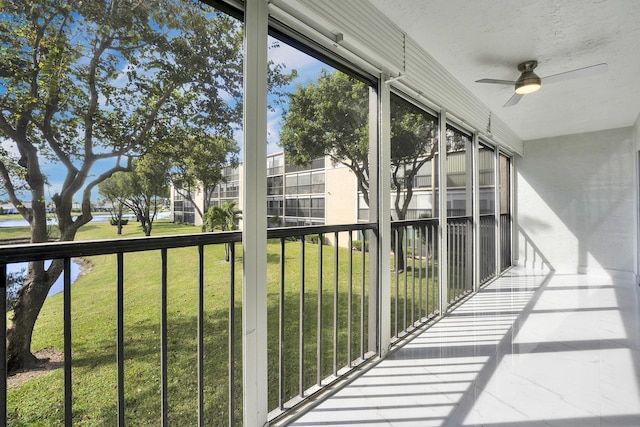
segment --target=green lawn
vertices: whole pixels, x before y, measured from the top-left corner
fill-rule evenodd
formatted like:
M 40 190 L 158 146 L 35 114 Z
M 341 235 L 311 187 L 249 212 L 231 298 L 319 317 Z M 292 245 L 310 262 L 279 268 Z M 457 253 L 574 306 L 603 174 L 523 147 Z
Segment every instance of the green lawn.
M 115 256 L 91 257 L 92 269 L 72 286 L 73 379 L 74 426 L 114 426 L 117 417 L 116 356 Z M 160 252 L 125 254 L 125 399 L 127 424 L 136 426 L 159 425 L 160 414 Z M 197 418 L 197 336 L 197 248 L 181 248 L 168 251 L 168 312 L 169 346 L 168 366 L 169 420 L 171 425 L 195 425 Z M 205 425 L 227 425 L 229 263 L 225 262 L 223 245 L 205 248 Z M 337 295 L 334 291 L 333 247 L 323 246 L 322 300 L 321 378 L 333 372 L 334 343 L 333 305 L 336 294 L 338 306 L 337 368 L 346 365 L 349 344 L 355 359 L 360 351 L 360 320 L 361 252 L 353 252 L 352 341 L 347 343 L 348 306 L 347 250 L 339 249 Z M 63 371 L 59 369 L 9 390 L 8 406 L 9 424 L 16 426 L 49 426 L 63 424 Z M 285 255 L 284 358 L 284 401 L 296 396 L 299 390 L 300 282 L 300 242 L 287 242 Z M 318 244 L 305 244 L 304 341 L 303 389 L 317 382 Z M 269 409 L 278 406 L 280 241 L 270 241 L 268 245 L 268 321 Z M 62 294 L 48 298 L 41 312 L 33 338 L 33 350 L 49 347 L 62 350 Z M 241 284 L 242 252 L 239 243 L 236 250 L 235 330 L 236 334 L 235 386 L 236 417 L 239 425 L 241 417 Z M 116 238 L 115 228 L 106 223 L 92 223 L 81 228 L 78 239 Z M 154 224 L 153 235 L 189 233 L 198 232 L 197 227 L 158 222 Z M 409 299 L 414 296 L 414 305 L 421 304 L 413 290 L 412 273 L 420 270 L 418 266 L 407 274 Z M 141 236 L 140 227 L 131 223 L 124 227 L 123 237 Z M 401 275 L 399 311 L 403 313 L 404 274 Z M 367 308 L 365 304 L 365 335 L 368 325 Z
M 27 239 L 30 235 L 30 230 L 29 226 L 22 226 L 18 227 L 4 227 L 0 228 L 0 239 L 12 239 L 25 237 Z

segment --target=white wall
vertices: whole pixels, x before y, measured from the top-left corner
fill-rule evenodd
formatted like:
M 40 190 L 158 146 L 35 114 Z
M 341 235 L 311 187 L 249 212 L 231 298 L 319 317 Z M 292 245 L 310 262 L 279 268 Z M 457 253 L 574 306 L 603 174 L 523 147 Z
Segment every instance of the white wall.
M 638 215 L 636 222 L 637 226 L 636 235 L 636 270 L 635 268 L 636 277 L 640 277 L 640 187 L 640 154 L 635 157 L 637 158 L 636 175 L 635 182 L 639 185 L 636 188 L 636 204 L 635 211 Z M 639 115 L 633 127 L 633 139 L 635 143 L 636 152 L 640 153 L 640 115 Z
M 632 127 L 589 133 L 564 136 L 524 142 L 524 157 L 517 160 L 516 191 L 516 229 L 518 249 L 516 255 L 519 264 L 538 267 L 542 260 L 558 272 L 586 273 L 607 270 L 623 273 L 635 273 L 637 264 L 636 164 L 637 150 Z

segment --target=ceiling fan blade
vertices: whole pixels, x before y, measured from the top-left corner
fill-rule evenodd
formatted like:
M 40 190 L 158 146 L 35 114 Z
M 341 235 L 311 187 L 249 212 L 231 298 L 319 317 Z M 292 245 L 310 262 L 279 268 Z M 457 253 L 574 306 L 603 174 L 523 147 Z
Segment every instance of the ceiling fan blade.
M 514 95 L 505 103 L 503 107 L 507 107 L 512 106 L 517 104 L 524 95 L 522 94 L 514 93 Z
M 500 84 L 510 85 L 514 85 L 517 83 L 514 81 L 507 80 L 491 79 L 481 79 L 476 81 L 476 83 L 481 83 Z
M 607 72 L 608 66 L 605 62 L 600 64 L 594 65 L 565 72 L 541 78 L 544 84 L 553 83 L 566 80 L 591 76 L 601 74 Z

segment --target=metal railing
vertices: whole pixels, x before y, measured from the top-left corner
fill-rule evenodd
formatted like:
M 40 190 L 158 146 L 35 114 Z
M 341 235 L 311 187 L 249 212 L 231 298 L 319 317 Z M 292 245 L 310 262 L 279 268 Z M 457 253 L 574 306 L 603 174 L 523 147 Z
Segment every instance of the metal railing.
M 480 285 L 484 283 L 496 276 L 496 243 L 495 239 L 496 229 L 496 222 L 494 214 L 480 215 L 479 252 Z
M 168 361 L 169 349 L 168 330 L 168 271 L 167 262 L 169 249 L 196 247 L 198 252 L 197 296 L 197 411 L 198 425 L 205 424 L 204 401 L 205 386 L 204 381 L 205 327 L 204 297 L 205 277 L 204 246 L 229 243 L 232 259 L 235 254 L 235 243 L 241 241 L 241 232 L 226 232 L 172 236 L 49 243 L 33 245 L 20 245 L 0 247 L 0 287 L 2 294 L 0 299 L 5 300 L 6 284 L 6 265 L 12 263 L 33 262 L 57 259 L 62 259 L 64 263 L 63 274 L 64 280 L 63 301 L 64 319 L 63 324 L 64 346 L 64 408 L 63 421 L 66 426 L 73 425 L 73 386 L 72 333 L 71 258 L 107 255 L 115 255 L 115 298 L 113 302 L 116 314 L 115 348 L 116 380 L 117 397 L 115 418 L 119 427 L 125 425 L 127 396 L 125 390 L 125 349 L 128 343 L 124 340 L 127 329 L 125 325 L 125 254 L 137 252 L 159 251 L 160 271 L 159 295 L 160 302 L 159 325 L 160 344 L 159 348 L 160 364 L 158 368 L 160 379 L 160 410 L 159 417 L 162 425 L 167 425 L 169 412 Z M 235 327 L 236 323 L 235 304 L 235 262 L 229 262 L 228 319 L 228 346 L 223 363 L 228 366 L 228 424 L 235 425 L 234 395 L 235 391 L 234 381 L 237 375 L 235 371 Z M 3 344 L 4 351 L 0 356 L 0 378 L 3 382 L 4 396 L 0 396 L 0 424 L 7 425 L 7 395 L 6 348 Z M 6 322 L 0 326 L 0 333 L 6 343 Z M 100 421 L 109 423 L 108 419 Z M 217 414 L 218 419 L 223 414 Z
M 370 319 L 370 309 L 376 309 L 376 304 L 369 301 L 370 294 L 369 285 L 375 285 L 370 276 L 368 247 L 375 231 L 372 224 L 355 224 L 346 226 L 327 226 L 295 227 L 270 230 L 268 235 L 279 245 L 278 300 L 269 313 L 272 318 L 277 318 L 277 334 L 268 333 L 279 338 L 270 343 L 269 366 L 278 366 L 278 372 L 269 371 L 269 397 L 270 419 L 277 417 L 311 395 L 335 381 L 375 354 L 370 348 L 375 345 L 375 337 L 369 337 L 369 325 L 377 319 Z M 330 237 L 333 246 L 326 246 Z M 317 262 L 311 266 L 309 260 Z
M 504 271 L 512 265 L 512 261 L 511 244 L 512 244 L 511 215 L 510 213 L 504 213 L 500 215 L 500 234 L 501 272 Z
M 414 177 L 413 187 L 418 188 L 422 188 L 431 187 L 432 185 L 432 176 L 430 175 L 418 175 Z
M 127 348 L 139 345 L 126 340 L 130 325 L 125 324 L 125 310 L 131 293 L 125 285 L 136 261 L 131 253 L 158 251 L 160 268 L 157 295 L 159 302 L 159 348 L 152 344 L 143 349 L 145 354 L 154 352 L 160 363 L 156 367 L 159 377 L 157 400 L 161 425 L 167 425 L 185 414 L 171 413 L 171 388 L 177 379 L 170 377 L 175 334 L 184 335 L 190 332 L 171 329 L 176 316 L 197 318 L 195 336 L 196 365 L 194 379 L 186 381 L 197 383 L 194 401 L 198 409 L 189 413 L 200 426 L 226 418 L 225 424 L 233 426 L 241 422 L 241 369 L 240 312 L 241 275 L 236 274 L 242 259 L 236 260 L 235 245 L 241 241 L 241 231 L 138 238 L 0 246 L 0 308 L 6 311 L 6 264 L 61 259 L 64 263 L 63 328 L 64 378 L 63 409 L 58 422 L 70 426 L 75 421 L 73 391 L 79 382 L 74 377 L 73 345 L 82 341 L 73 332 L 71 280 L 71 258 L 111 255 L 115 257 L 115 298 L 112 302 L 116 316 L 113 342 L 108 345 L 115 347 L 114 396 L 118 401 L 108 403 L 114 407 L 113 420 L 96 420 L 101 423 L 123 426 L 127 423 L 135 424 L 135 411 L 127 412 L 127 402 L 131 401 L 136 378 L 125 374 L 126 363 L 137 356 L 137 351 L 126 352 Z M 274 286 L 269 278 L 267 286 L 278 291 L 269 295 L 269 359 L 270 373 L 269 408 L 277 415 L 335 380 L 375 354 L 369 350 L 376 343 L 368 335 L 371 309 L 377 306 L 368 301 L 372 282 L 367 251 L 368 243 L 375 235 L 375 226 L 371 224 L 268 229 L 269 246 L 279 249 L 268 253 L 268 276 L 278 278 Z M 197 292 L 196 313 L 191 313 L 183 306 L 176 311 L 173 299 L 169 297 L 169 288 L 175 293 L 176 282 L 188 282 L 187 278 L 170 279 L 171 266 L 185 261 L 179 259 L 172 264 L 169 255 L 179 248 L 197 249 Z M 207 408 L 205 398 L 211 391 L 210 376 L 204 374 L 213 364 L 227 368 L 226 378 L 221 378 L 214 389 L 227 388 L 226 408 Z M 205 248 L 217 245 L 229 245 L 228 277 L 207 277 L 209 257 L 205 257 Z M 205 299 L 212 296 L 206 288 L 214 281 L 222 283 L 227 299 L 225 319 L 213 319 L 205 307 Z M 6 349 L 3 344 L 0 356 L 0 426 L 8 423 Z M 212 326 L 226 323 L 226 349 L 210 343 Z M 6 343 L 6 316 L 1 316 L 0 333 Z M 332 235 L 336 244 L 330 249 L 324 245 L 327 235 Z M 354 233 L 358 233 L 362 251 L 355 250 Z M 279 270 L 277 275 L 270 274 L 273 269 Z M 197 423 L 180 418 L 181 422 Z M 220 293 L 213 298 L 226 297 Z
M 447 219 L 448 257 L 448 300 L 449 304 L 455 303 L 472 291 L 473 271 L 472 252 L 473 248 L 472 241 L 472 217 L 451 217 Z
M 159 270 L 157 292 L 159 348 L 152 345 L 146 351 L 156 353 L 159 380 L 157 398 L 158 414 L 162 425 L 168 425 L 177 414 L 172 412 L 171 385 L 174 380 L 170 367 L 173 348 L 170 341 L 174 310 L 169 291 L 172 285 L 170 255 L 180 248 L 191 248 L 191 257 L 197 258 L 197 298 L 195 313 L 183 311 L 180 316 L 195 316 L 195 375 L 192 381 L 197 384 L 194 399 L 198 425 L 208 424 L 212 417 L 229 425 L 240 424 L 242 385 L 241 379 L 240 302 L 241 291 L 240 258 L 236 259 L 236 245 L 242 241 L 240 231 L 126 239 L 29 244 L 0 247 L 0 307 L 5 311 L 7 263 L 63 259 L 63 310 L 64 390 L 61 421 L 70 426 L 74 420 L 74 375 L 73 344 L 82 341 L 76 335 L 72 341 L 73 314 L 77 309 L 71 294 L 71 263 L 73 258 L 109 255 L 114 256 L 114 307 L 116 314 L 113 343 L 115 368 L 114 421 L 100 420 L 120 426 L 135 422 L 135 414 L 127 412 L 133 378 L 125 374 L 128 361 L 137 356 L 125 351 L 130 346 L 124 308 L 128 303 L 127 284 L 135 257 L 126 254 L 157 251 Z M 268 366 L 270 419 L 276 418 L 374 356 L 377 337 L 370 335 L 377 321 L 376 281 L 369 264 L 369 243 L 376 238 L 375 224 L 351 224 L 347 225 L 279 228 L 268 230 Z M 390 321 L 392 344 L 397 342 L 439 314 L 439 286 L 438 219 L 392 221 L 392 263 Z M 447 221 L 448 302 L 452 305 L 472 291 L 472 217 L 449 217 Z M 495 220 L 493 214 L 480 217 L 480 279 L 484 282 L 495 275 Z M 226 290 L 213 296 L 226 299 L 223 327 L 217 332 L 226 335 L 226 346 L 211 347 L 211 314 L 206 311 L 205 300 L 212 295 L 207 289 L 215 280 Z M 211 379 L 205 359 L 227 368 L 215 387 L 226 390 L 226 409 L 206 407 Z M 217 245 L 228 245 L 230 253 L 226 277 L 210 277 L 205 249 Z M 510 216 L 500 215 L 502 271 L 511 264 Z M 0 349 L 0 379 L 5 383 L 0 389 L 0 424 L 7 424 L 6 345 Z M 0 329 L 6 343 L 6 319 L 4 315 Z
M 439 295 L 438 272 L 438 219 L 433 219 L 394 221 L 390 224 L 392 228 L 392 249 L 393 255 L 391 289 L 391 337 L 393 342 L 397 341 L 437 315 L 439 307 L 438 301 Z

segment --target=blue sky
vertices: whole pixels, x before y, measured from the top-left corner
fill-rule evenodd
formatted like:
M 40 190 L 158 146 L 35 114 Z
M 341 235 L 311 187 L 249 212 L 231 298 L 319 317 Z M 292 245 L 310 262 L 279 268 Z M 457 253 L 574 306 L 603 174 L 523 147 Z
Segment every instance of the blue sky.
M 269 59 L 277 63 L 285 64 L 287 70 L 296 69 L 298 73 L 298 78 L 293 81 L 287 88 L 287 90 L 293 92 L 298 85 L 303 85 L 315 81 L 322 68 L 331 69 L 331 67 L 304 53 L 280 41 L 279 46 L 269 50 Z M 268 147 L 267 149 L 269 153 L 280 150 L 279 143 L 279 135 L 282 125 L 282 109 L 268 113 Z
M 269 49 L 269 59 L 278 64 L 286 64 L 285 72 L 295 69 L 298 73 L 298 77 L 287 86 L 286 91 L 294 91 L 298 85 L 303 85 L 314 81 L 319 74 L 321 69 L 331 69 L 331 67 L 300 51 L 282 42 L 278 42 L 277 46 Z M 268 111 L 268 123 L 267 152 L 271 153 L 281 150 L 279 146 L 279 135 L 282 125 L 282 108 L 286 108 L 286 102 L 274 111 Z M 49 181 L 48 198 L 60 190 L 65 177 L 66 169 L 60 165 L 49 161 L 41 157 L 41 163 L 42 169 Z M 114 164 L 114 160 L 107 160 L 95 164 L 92 170 L 92 176 L 97 176 Z M 0 140 L 0 145 L 11 153 L 17 154 L 17 147 L 8 140 Z M 234 136 L 240 147 L 242 147 L 243 132 L 239 129 Z M 97 200 L 99 196 L 95 188 L 92 196 L 92 200 Z M 78 193 L 74 200 L 80 201 L 82 193 Z M 273 45 L 276 39 L 269 39 L 269 46 Z M 5 197 L 0 189 L 0 198 Z M 123 78 L 126 78 L 126 73 L 122 72 Z

